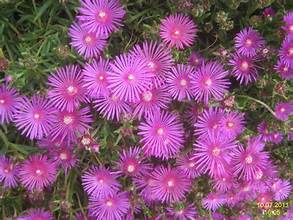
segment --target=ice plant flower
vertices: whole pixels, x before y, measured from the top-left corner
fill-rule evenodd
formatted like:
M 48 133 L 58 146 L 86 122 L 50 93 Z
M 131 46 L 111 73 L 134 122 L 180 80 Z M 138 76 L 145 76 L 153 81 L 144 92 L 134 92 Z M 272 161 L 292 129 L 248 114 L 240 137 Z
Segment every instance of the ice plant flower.
M 197 27 L 196 25 L 189 17 L 182 14 L 174 14 L 176 15 L 171 15 L 163 19 L 161 23 L 160 30 L 160 35 L 163 40 L 163 42 L 171 47 L 174 47 L 178 49 L 183 49 L 186 47 L 190 47 L 194 43 L 197 31 Z
M 18 184 L 18 177 L 19 165 L 13 163 L 12 159 L 5 156 L 0 156 L 0 183 L 2 183 L 4 188 L 13 188 L 17 186 Z
M 196 52 L 192 52 L 190 56 L 189 55 L 188 64 L 196 68 L 201 66 L 204 61 L 203 57 L 198 53 Z
M 42 190 L 50 185 L 55 181 L 57 172 L 56 165 L 53 161 L 52 161 L 45 155 L 31 155 L 30 157 L 23 162 L 20 166 L 19 173 L 19 177 L 20 181 L 25 188 L 30 191 L 37 190 Z
M 293 103 L 289 103 L 279 102 L 281 103 L 277 103 L 275 107 L 275 117 L 280 120 L 283 121 L 287 121 L 289 117 L 289 116 L 293 114 Z
M 176 160 L 176 165 L 178 170 L 188 177 L 192 179 L 198 176 L 199 176 L 200 173 L 198 169 L 196 164 L 196 160 L 193 158 L 191 153 L 188 154 L 179 156 Z
M 227 113 L 221 118 L 220 125 L 220 131 L 222 134 L 231 138 L 233 138 L 237 136 L 243 132 L 244 128 L 244 122 L 245 124 L 244 118 L 244 114 L 242 113 L 236 112 L 230 111 L 232 112 Z
M 252 57 L 256 56 L 258 51 L 261 51 L 264 45 L 264 41 L 263 39 L 258 32 L 253 29 L 254 28 L 248 27 L 250 28 L 245 28 L 238 33 L 235 38 L 235 45 L 237 52 L 238 53 L 245 56 Z
M 169 71 L 172 66 L 174 61 L 173 60 L 170 49 L 166 48 L 165 45 L 154 41 L 146 41 L 141 45 L 136 45 L 132 51 L 133 56 L 146 60 L 147 66 L 149 70 L 149 72 L 153 74 L 154 76 L 153 81 L 154 87 L 159 88 L 165 82 L 165 78 L 168 74 Z
M 131 108 L 128 102 L 122 100 L 117 96 L 111 93 L 107 94 L 109 95 L 101 95 L 94 100 L 94 106 L 97 111 L 105 118 L 109 120 L 115 120 L 119 121 L 123 115 L 127 114 L 127 113 L 131 112 Z
M 292 36 L 288 36 L 285 38 L 279 51 L 279 55 L 281 62 L 282 62 L 287 66 L 291 68 L 293 68 L 293 34 Z
M 108 169 L 101 166 L 100 167 L 94 166 L 93 166 L 85 172 L 82 176 L 82 185 L 84 189 L 90 196 L 98 198 L 106 197 L 110 195 L 114 195 L 119 191 L 120 185 L 118 181 L 116 180 L 118 176 L 112 172 Z
M 54 120 L 53 121 L 55 125 L 53 129 L 52 128 L 51 133 L 53 140 L 60 138 L 61 143 L 65 140 L 69 142 L 76 140 L 77 136 L 77 134 L 82 135 L 90 128 L 89 124 L 93 121 L 92 116 L 91 116 L 89 107 L 85 107 L 81 109 L 73 111 L 74 112 L 65 111 L 61 111 L 57 112 L 54 116 Z
M 278 131 L 274 132 L 273 132 L 271 137 L 271 141 L 276 144 L 280 144 L 282 142 L 283 138 L 283 136 L 281 132 L 276 132 Z
M 173 66 L 166 79 L 166 86 L 174 100 L 178 100 L 181 101 L 185 99 L 190 100 L 192 99 L 191 83 L 191 79 L 195 73 L 195 69 L 191 66 L 182 64 L 177 64 L 174 68 Z
M 292 35 L 293 37 L 293 12 L 291 11 L 292 12 L 288 12 L 283 18 L 283 20 L 285 24 L 286 25 L 282 27 L 287 33 L 287 34 L 291 36 Z
M 86 28 L 90 31 L 98 33 L 97 34 L 109 36 L 113 32 L 119 29 L 122 25 L 122 20 L 125 14 L 125 11 L 121 5 L 119 0 L 94 0 L 96 1 L 88 0 L 81 0 L 81 6 L 79 9 L 80 16 L 79 14 L 77 17 L 82 23 L 82 28 Z
M 154 198 L 158 199 L 159 201 L 169 203 L 173 202 L 177 202 L 181 200 L 185 197 L 185 192 L 186 194 L 189 190 L 191 185 L 189 178 L 182 173 L 176 168 L 173 168 L 161 166 L 159 167 L 158 167 L 153 171 L 151 175 L 150 186 L 150 193 L 153 194 Z
M 202 200 L 202 204 L 204 208 L 211 211 L 215 211 L 223 205 L 224 205 L 225 200 L 223 195 L 219 193 L 211 192 Z
M 50 154 L 52 155 L 52 158 L 56 163 L 58 165 L 64 169 L 65 174 L 67 174 L 69 170 L 75 166 L 77 161 L 76 157 L 73 152 L 73 147 L 69 146 L 68 147 L 62 146 L 51 150 Z
M 124 192 L 120 192 L 113 195 L 109 195 L 102 198 L 101 199 L 93 197 L 90 197 L 89 206 L 88 204 L 89 210 L 89 212 L 98 219 L 117 220 L 123 220 L 126 215 L 130 209 L 130 203 L 128 193 Z
M 267 142 L 271 141 L 272 137 L 272 134 L 269 129 L 267 122 L 263 121 L 257 126 L 257 129 L 261 138 L 262 141 Z
M 145 120 L 145 122 L 141 122 L 138 127 L 139 131 L 138 133 L 142 138 L 139 142 L 143 144 L 143 149 L 147 155 L 151 155 L 156 157 L 160 157 L 166 159 L 170 158 L 175 156 L 183 146 L 184 139 L 183 138 L 183 126 L 178 119 L 176 115 L 163 111 L 161 112 L 159 111 L 152 117 Z
M 275 10 L 271 7 L 267 7 L 269 8 L 265 8 L 263 12 L 263 15 L 267 18 L 271 20 L 272 20 L 272 19 L 275 15 L 276 14 Z
M 48 83 L 49 88 L 48 95 L 49 98 L 52 102 L 55 107 L 62 111 L 65 110 L 72 112 L 77 108 L 78 108 L 80 104 L 88 101 L 85 94 L 86 90 L 83 86 L 82 88 L 83 82 L 82 80 L 83 76 L 78 66 L 74 65 L 69 65 L 64 67 L 58 68 L 56 72 L 50 75 L 48 79 Z
M 275 66 L 275 69 L 282 79 L 287 79 L 292 80 L 293 78 L 293 68 L 291 67 L 290 67 L 280 60 L 279 60 Z
M 232 67 L 232 75 L 241 83 L 239 84 L 244 84 L 246 85 L 257 80 L 259 75 L 258 76 L 258 71 L 255 64 L 256 60 L 257 59 L 253 57 L 249 57 L 235 53 L 236 54 L 233 54 L 231 59 L 229 63 Z
M 154 75 L 150 72 L 146 62 L 144 59 L 136 58 L 132 55 L 128 54 L 123 54 L 116 57 L 114 61 L 110 65 L 111 69 L 108 74 L 108 78 L 109 84 L 108 88 L 111 90 L 114 95 L 125 101 L 134 102 L 139 101 L 140 97 L 140 94 L 150 88 L 152 81 Z
M 17 89 L 7 87 L 7 85 L 3 84 L 1 84 L 0 87 L 0 123 L 2 124 L 11 122 L 13 118 L 13 115 L 16 110 L 18 105 L 21 100 L 17 91 L 15 90 Z
M 53 115 L 56 111 L 52 104 L 44 97 L 39 95 L 35 95 L 30 99 L 24 96 L 17 106 L 17 110 L 15 112 L 13 121 L 15 122 L 17 129 L 21 131 L 21 134 L 24 134 L 32 140 L 36 138 L 40 139 L 48 135 L 53 125 L 53 121 L 54 115 Z
M 54 219 L 52 214 L 50 212 L 43 209 L 38 208 L 36 209 L 30 209 L 24 214 L 18 217 L 16 220 L 52 220 Z
M 203 101 L 206 106 L 211 98 L 215 98 L 217 100 L 221 100 L 229 87 L 230 83 L 228 79 L 224 78 L 228 75 L 228 71 L 225 71 L 223 67 L 220 63 L 211 61 L 201 65 L 203 66 L 197 68 L 195 74 L 192 75 L 191 84 L 192 84 L 191 88 L 196 101 L 200 102 Z
M 93 98 L 97 98 L 102 95 L 107 95 L 109 92 L 107 88 L 108 86 L 108 78 L 107 80 L 108 74 L 109 69 L 110 71 L 109 60 L 101 58 L 97 59 L 99 60 L 94 60 L 90 63 L 87 63 L 83 69 L 82 74 L 83 72 L 83 87 L 85 87 L 89 96 Z
M 171 207 L 167 208 L 167 211 L 168 215 L 176 219 L 181 220 L 190 220 L 195 219 L 196 215 L 197 217 L 197 212 L 195 206 L 192 204 L 186 204 L 185 206 L 181 208 Z
M 271 187 L 271 189 L 274 194 L 274 200 L 277 201 L 282 201 L 288 198 L 292 190 L 292 185 L 291 187 L 290 181 L 287 180 L 275 179 L 272 184 Z
M 105 36 L 97 34 L 96 32 L 88 31 L 87 31 L 86 27 L 81 27 L 79 23 L 74 22 L 70 27 L 69 29 L 69 33 L 68 34 L 71 39 L 70 45 L 77 51 L 79 55 L 81 55 L 86 59 L 99 56 L 103 50 L 106 45 L 107 41 Z

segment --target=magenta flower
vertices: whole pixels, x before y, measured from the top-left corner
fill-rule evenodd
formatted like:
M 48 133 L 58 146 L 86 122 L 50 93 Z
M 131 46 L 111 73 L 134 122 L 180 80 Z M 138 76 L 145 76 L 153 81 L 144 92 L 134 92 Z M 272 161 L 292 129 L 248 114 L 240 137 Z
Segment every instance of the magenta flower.
M 30 191 L 35 190 L 40 190 L 40 192 L 44 188 L 50 185 L 55 181 L 57 172 L 56 165 L 53 161 L 49 160 L 46 155 L 32 155 L 26 160 L 21 164 L 19 171 L 19 178 L 24 187 Z
M 228 71 L 225 71 L 223 67 L 220 63 L 216 62 L 209 62 L 207 63 L 202 65 L 201 67 L 197 68 L 195 74 L 194 73 L 191 81 L 193 94 L 195 98 L 198 102 L 202 101 L 207 105 L 209 101 L 212 97 L 216 99 L 217 100 L 222 100 L 224 93 L 228 91 L 227 90 L 230 84 L 229 80 L 224 78 L 228 75 Z
M 193 102 L 189 102 L 186 109 L 185 109 L 183 117 L 185 118 L 183 119 L 186 119 L 189 124 L 194 125 L 197 121 L 198 117 L 202 112 L 203 111 L 202 106 L 197 103 Z
M 232 155 L 232 166 L 234 170 L 234 174 L 238 176 L 238 178 L 246 180 L 252 180 L 256 178 L 257 172 L 264 170 L 268 161 L 269 157 L 267 152 L 262 151 L 264 146 L 264 145 L 261 140 L 260 137 L 258 137 L 254 139 L 250 139 L 248 142 L 248 146 L 245 150 L 241 144 L 237 149 L 235 149 Z
M 54 219 L 52 214 L 48 211 L 46 211 L 43 209 L 38 208 L 36 209 L 28 209 L 30 210 L 26 211 L 26 214 L 24 214 L 17 218 L 17 220 L 52 220 Z
M 125 215 L 127 214 L 130 208 L 130 203 L 128 193 L 124 192 L 120 192 L 113 195 L 110 195 L 100 199 L 98 198 L 91 197 L 89 203 L 89 212 L 98 219 L 117 220 L 123 220 Z
M 236 137 L 237 136 L 243 132 L 244 128 L 244 124 L 245 122 L 243 113 L 235 112 L 231 112 L 227 113 L 221 118 L 220 123 L 220 129 L 221 133 L 226 136 L 232 138 Z
M 160 35 L 163 40 L 163 42 L 169 45 L 169 47 L 175 47 L 178 49 L 184 49 L 184 47 L 190 47 L 194 43 L 197 31 L 197 27 L 196 25 L 189 17 L 182 14 L 174 14 L 176 15 L 171 15 L 162 20 L 160 30 Z
M 173 207 L 167 208 L 167 213 L 174 218 L 180 220 L 190 220 L 195 219 L 196 215 L 197 217 L 197 213 L 196 209 L 193 204 L 188 204 L 184 206 L 186 207 L 179 208 Z
M 128 102 L 126 102 L 122 100 L 117 96 L 113 94 L 110 93 L 109 95 L 101 95 L 96 99 L 94 101 L 94 106 L 97 111 L 105 118 L 109 120 L 115 120 L 119 121 L 121 117 L 122 116 L 130 112 L 131 112 L 131 108 Z
M 183 199 L 184 199 L 185 195 L 189 190 L 191 185 L 191 182 L 189 178 L 182 173 L 176 168 L 173 168 L 161 166 L 157 168 L 152 172 L 152 176 L 150 182 L 150 193 L 153 194 L 154 198 L 158 199 L 159 201 L 169 203 L 173 202 L 177 202 Z
M 84 68 L 82 72 L 84 77 L 83 78 L 83 86 L 87 89 L 87 93 L 90 97 L 95 98 L 99 97 L 101 95 L 107 95 L 109 92 L 107 88 L 108 86 L 108 71 L 110 71 L 109 60 L 103 59 L 104 58 L 99 58 L 99 60 L 95 60 L 94 59 L 92 63 L 87 63 Z
M 141 96 L 140 101 L 136 103 L 133 111 L 133 115 L 138 117 L 138 119 L 140 119 L 144 116 L 147 118 L 152 117 L 158 110 L 162 109 L 166 109 L 168 108 L 168 104 L 172 101 L 171 97 L 168 92 L 166 86 L 162 86 L 158 88 L 153 88 L 142 93 Z
M 281 132 L 273 132 L 271 137 L 271 141 L 276 144 L 280 144 L 282 142 L 283 138 L 283 136 Z
M 82 175 L 82 185 L 84 189 L 90 196 L 99 198 L 106 197 L 110 195 L 116 195 L 120 187 L 120 183 L 116 180 L 118 176 L 113 173 L 108 169 L 101 166 L 102 167 L 93 166 Z
M 275 11 L 272 7 L 267 7 L 269 8 L 265 8 L 263 12 L 263 15 L 267 18 L 271 19 L 275 16 L 276 12 Z
M 290 36 L 288 36 L 285 38 L 279 51 L 279 55 L 281 62 L 282 62 L 287 66 L 290 68 L 293 68 L 293 34 L 290 38 Z
M 137 45 L 134 47 L 133 52 L 132 51 L 133 56 L 146 60 L 148 71 L 154 75 L 153 82 L 156 88 L 159 88 L 165 82 L 165 78 L 168 74 L 168 73 L 172 66 L 174 61 L 173 60 L 170 49 L 166 48 L 165 45 L 159 43 L 154 41 L 149 41 L 151 42 L 145 41 L 141 46 Z
M 288 12 L 283 18 L 283 20 L 285 24 L 286 25 L 282 27 L 287 33 L 288 35 L 292 35 L 293 37 L 293 12 L 291 11 L 292 12 Z
M 230 159 L 229 152 L 237 147 L 237 142 L 228 138 L 228 137 L 219 133 L 213 133 L 211 134 L 197 139 L 197 141 L 194 145 L 195 149 L 195 154 L 194 152 L 193 158 L 196 162 L 195 161 L 196 165 L 200 171 L 204 173 L 208 173 L 212 178 L 217 175 L 222 176 L 227 173 L 227 166 Z
M 4 156 L 0 156 L 0 184 L 2 181 L 3 187 L 4 189 L 9 188 L 13 188 L 17 186 L 18 184 L 18 179 L 19 165 L 13 163 L 12 159 Z
M 286 199 L 290 196 L 292 188 L 290 181 L 287 180 L 275 179 L 271 186 L 271 189 L 274 194 L 274 200 L 277 201 L 282 201 Z
M 204 110 L 204 111 L 201 115 L 200 114 L 197 121 L 194 126 L 195 126 L 195 134 L 199 136 L 205 135 L 203 136 L 205 136 L 208 134 L 215 133 L 219 132 L 220 128 L 220 125 L 221 121 L 225 114 L 224 114 L 223 110 L 222 110 L 218 108 L 211 108 Z
M 30 99 L 26 98 L 28 97 L 23 97 L 21 103 L 20 101 L 16 109 L 13 122 L 14 121 L 18 130 L 22 131 L 21 134 L 24 134 L 32 140 L 36 138 L 40 139 L 48 135 L 50 131 L 53 126 L 53 121 L 54 117 L 53 115 L 56 111 L 52 104 L 44 96 L 35 95 Z
M 75 166 L 77 161 L 76 157 L 73 152 L 73 147 L 69 147 L 62 146 L 54 149 L 51 149 L 51 153 L 53 161 L 58 165 L 64 169 L 65 174 L 67 174 L 69 170 Z
M 181 64 L 177 64 L 174 68 L 173 66 L 166 79 L 166 86 L 174 100 L 178 100 L 181 101 L 185 99 L 190 100 L 192 99 L 191 82 L 191 78 L 193 78 L 195 71 L 193 67 L 188 65 Z
M 178 119 L 176 115 L 171 114 L 167 112 L 163 111 L 164 112 L 157 112 L 153 117 L 146 119 L 146 121 L 141 123 L 138 127 L 139 131 L 138 133 L 142 138 L 139 142 L 143 144 L 143 149 L 147 155 L 150 155 L 167 159 L 176 155 L 183 146 L 184 139 L 183 138 L 184 131 L 183 130 L 183 126 Z
M 90 127 L 89 123 L 90 124 L 93 120 L 91 115 L 89 107 L 86 107 L 79 110 L 76 110 L 72 112 L 65 111 L 61 111 L 57 112 L 54 116 L 54 120 L 53 121 L 55 125 L 53 129 L 52 128 L 51 133 L 53 140 L 60 138 L 61 143 L 65 140 L 69 142 L 75 140 L 76 140 L 77 134 L 84 134 Z
M 86 27 L 82 27 L 77 23 L 75 22 L 70 26 L 69 31 L 69 36 L 71 39 L 70 45 L 77 51 L 79 55 L 81 55 L 86 59 L 94 57 L 96 57 L 101 54 L 101 53 L 106 45 L 107 41 L 105 36 L 99 35 L 95 32 L 86 30 Z
M 238 33 L 235 38 L 235 45 L 237 52 L 238 53 L 245 56 L 249 57 L 253 57 L 256 56 L 258 51 L 259 51 L 264 47 L 264 43 L 265 43 L 263 39 L 258 32 L 253 29 L 254 28 L 248 27 L 250 28 L 245 28 Z
M 232 71 L 232 75 L 241 83 L 239 84 L 244 84 L 246 85 L 257 80 L 258 78 L 258 71 L 254 63 L 255 63 L 256 59 L 255 57 L 249 57 L 235 53 L 232 57 L 229 63 L 233 68 Z
M 122 151 L 119 156 L 119 160 L 116 164 L 116 169 L 119 171 L 115 172 L 119 174 L 124 174 L 128 176 L 136 176 L 144 173 L 150 171 L 151 167 L 150 166 L 143 158 L 140 154 L 141 152 L 140 148 L 136 147 L 133 147 L 128 150 L 122 150 Z
M 188 61 L 189 65 L 193 66 L 195 68 L 199 67 L 204 63 L 204 59 L 200 54 L 196 52 L 192 52 L 190 56 L 189 57 Z
M 85 26 L 89 31 L 96 32 L 100 34 L 108 36 L 108 35 L 117 30 L 122 26 L 122 19 L 125 15 L 125 11 L 118 0 L 98 0 L 94 1 L 90 0 L 81 0 L 81 6 L 79 9 L 80 15 L 76 16 L 82 23 L 84 28 Z
M 289 117 L 289 116 L 293 114 L 293 103 L 285 103 L 279 102 L 281 103 L 277 103 L 275 107 L 275 117 L 280 120 L 283 121 L 287 121 Z
M 271 141 L 272 137 L 272 133 L 269 130 L 269 128 L 267 122 L 263 121 L 257 126 L 257 129 L 260 135 L 262 141 L 267 142 Z
M 293 68 L 291 68 L 285 64 L 285 63 L 280 60 L 279 60 L 275 67 L 275 69 L 279 74 L 282 79 L 287 79 L 292 80 L 293 78 Z
M 49 99 L 51 100 L 54 106 L 62 111 L 65 110 L 72 112 L 79 107 L 80 103 L 88 101 L 85 95 L 85 88 L 82 87 L 83 83 L 82 79 L 83 77 L 82 73 L 78 66 L 74 65 L 69 65 L 64 67 L 57 69 L 56 73 L 52 74 L 48 79 L 48 84 L 50 88 L 48 94 Z
M 3 85 L 0 85 L 0 123 L 2 124 L 11 122 L 13 118 L 13 115 L 17 108 L 19 103 L 21 100 L 17 91 L 13 88 L 8 88 L 5 84 L 1 84 Z
M 198 169 L 196 165 L 196 161 L 192 156 L 190 153 L 188 154 L 179 156 L 176 160 L 176 165 L 178 170 L 184 174 L 186 176 L 192 179 L 196 177 L 200 174 Z
M 235 182 L 233 178 L 233 176 L 230 172 L 226 172 L 226 173 L 220 176 L 215 176 L 214 179 L 213 184 L 213 188 L 217 190 L 219 192 L 227 192 L 227 191 L 232 189 L 235 184 Z
M 150 88 L 152 81 L 154 75 L 150 72 L 145 60 L 136 58 L 130 55 L 124 54 L 123 55 L 117 56 L 113 62 L 114 63 L 110 63 L 111 70 L 110 70 L 108 78 L 109 84 L 108 88 L 112 91 L 114 95 L 125 101 L 135 102 L 140 99 L 140 94 Z
M 202 200 L 202 204 L 204 208 L 208 210 L 213 211 L 217 210 L 219 208 L 224 205 L 225 200 L 223 195 L 219 193 L 211 192 Z

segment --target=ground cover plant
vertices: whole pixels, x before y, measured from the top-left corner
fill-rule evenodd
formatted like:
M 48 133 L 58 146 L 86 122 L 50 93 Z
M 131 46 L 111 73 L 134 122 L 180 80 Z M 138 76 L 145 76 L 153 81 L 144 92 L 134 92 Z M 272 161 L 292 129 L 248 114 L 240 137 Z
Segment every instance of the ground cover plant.
M 293 68 L 293 2 L 281 0 L 204 0 L 76 0 L 70 1 L 0 0 L 0 9 L 0 201 L 1 219 L 34 220 L 101 219 L 105 220 L 160 219 L 232 219 L 293 219 L 292 192 L 292 167 L 293 111 L 292 90 Z

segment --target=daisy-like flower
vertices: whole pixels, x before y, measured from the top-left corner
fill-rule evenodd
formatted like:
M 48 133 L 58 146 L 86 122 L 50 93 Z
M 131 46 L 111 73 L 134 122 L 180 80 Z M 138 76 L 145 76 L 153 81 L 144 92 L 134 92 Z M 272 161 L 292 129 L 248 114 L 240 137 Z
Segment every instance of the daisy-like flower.
M 183 146 L 184 138 L 184 132 L 182 123 L 179 122 L 177 116 L 164 111 L 155 113 L 153 117 L 146 119 L 146 121 L 141 123 L 138 127 L 139 131 L 138 134 L 143 138 L 139 141 L 143 144 L 143 148 L 146 154 L 162 158 L 167 159 L 176 155 Z
M 118 30 L 122 25 L 122 20 L 125 14 L 125 11 L 121 5 L 119 0 L 81 0 L 81 6 L 79 9 L 80 15 L 76 17 L 83 23 L 83 27 L 89 28 L 89 31 L 98 32 L 96 33 L 108 36 L 113 32 Z
M 235 112 L 230 112 L 228 113 L 227 113 L 221 118 L 220 123 L 220 130 L 223 135 L 225 135 L 231 138 L 233 138 L 242 133 L 244 129 L 244 123 L 245 123 L 244 119 L 244 115 L 243 113 Z
M 282 142 L 283 138 L 283 136 L 281 132 L 273 132 L 271 137 L 271 141 L 276 144 L 280 144 Z
M 291 68 L 293 68 L 293 35 L 291 36 L 287 36 L 284 40 L 281 47 L 279 52 L 279 56 L 281 61 L 282 62 L 286 65 Z
M 213 188 L 220 192 L 225 192 L 232 189 L 235 183 L 233 177 L 233 176 L 230 172 L 226 172 L 226 173 L 220 176 L 216 176 L 214 177 Z
M 151 175 L 150 186 L 150 193 L 157 199 L 162 202 L 170 203 L 171 202 L 177 202 L 184 198 L 186 193 L 189 191 L 191 184 L 191 180 L 176 168 L 174 168 L 159 166 L 161 167 L 158 167 L 153 171 Z
M 262 141 L 267 142 L 271 141 L 272 137 L 272 134 L 269 129 L 267 122 L 263 121 L 257 126 L 257 129 L 260 135 Z
M 150 186 L 152 179 L 151 172 L 146 172 L 148 173 L 145 173 L 138 175 L 133 178 L 133 182 L 135 186 L 139 193 L 139 194 L 143 199 L 146 204 L 152 204 L 155 200 L 156 202 L 155 196 L 156 195 L 152 194 L 151 195 Z
M 204 61 L 203 57 L 198 53 L 196 52 L 192 52 L 190 56 L 189 57 L 188 61 L 189 65 L 190 65 L 196 68 L 201 66 Z
M 198 119 L 194 126 L 195 126 L 195 134 L 199 136 L 206 135 L 219 132 L 220 128 L 220 125 L 221 121 L 225 114 L 224 114 L 223 110 L 222 110 L 218 108 L 211 108 L 204 110 L 204 112 L 203 113 L 199 115 Z
M 20 165 L 19 174 L 19 178 L 24 187 L 30 191 L 35 190 L 40 190 L 40 192 L 44 188 L 50 185 L 55 181 L 57 172 L 56 165 L 53 161 L 49 160 L 46 155 L 32 155 Z
M 83 86 L 83 79 L 82 81 L 83 76 L 78 66 L 74 65 L 69 65 L 64 67 L 57 69 L 56 73 L 52 74 L 48 79 L 48 84 L 50 88 L 48 94 L 49 99 L 51 100 L 54 106 L 62 111 L 65 110 L 72 112 L 83 102 L 88 102 L 85 94 L 86 90 Z
M 290 67 L 280 60 L 276 63 L 275 69 L 279 74 L 282 79 L 287 79 L 292 80 L 293 78 L 293 68 Z
M 286 25 L 282 27 L 287 33 L 288 35 L 292 35 L 293 37 L 293 12 L 291 11 L 292 12 L 288 12 L 283 18 L 283 20 L 285 24 Z
M 106 197 L 109 195 L 115 195 L 118 191 L 120 187 L 120 185 L 116 179 L 119 177 L 108 169 L 103 167 L 99 167 L 93 166 L 87 171 L 82 175 L 82 185 L 84 189 L 87 193 L 93 197 L 102 198 L 102 197 Z
M 195 98 L 198 102 L 202 101 L 207 105 L 209 101 L 212 97 L 216 99 L 217 100 L 222 100 L 224 93 L 227 92 L 227 88 L 228 90 L 230 84 L 229 80 L 224 78 L 228 75 L 228 71 L 225 71 L 223 67 L 220 63 L 216 62 L 209 62 L 207 63 L 202 65 L 201 67 L 197 68 L 195 74 L 192 75 L 192 77 L 191 81 L 193 94 Z
M 174 14 L 176 15 L 171 15 L 162 20 L 160 28 L 160 35 L 163 40 L 163 42 L 169 45 L 169 47 L 175 47 L 178 49 L 183 49 L 186 47 L 190 47 L 194 43 L 197 31 L 197 27 L 196 25 L 189 17 L 182 14 Z
M 89 203 L 89 210 L 91 214 L 92 215 L 96 217 L 96 219 L 118 220 L 123 220 L 125 216 L 128 212 L 130 208 L 130 203 L 128 193 L 124 192 L 120 192 L 113 195 L 109 195 L 104 197 L 100 199 L 99 198 L 91 197 Z
M 0 85 L 0 123 L 2 124 L 11 122 L 13 118 L 13 115 L 16 110 L 18 105 L 21 100 L 17 91 L 13 88 L 8 88 L 5 84 L 1 84 L 3 85 Z
M 141 151 L 139 147 L 133 147 L 128 150 L 123 150 L 120 154 L 119 160 L 116 164 L 117 173 L 120 174 L 124 174 L 128 176 L 135 176 L 149 171 L 151 167 L 150 166 L 140 155 Z
M 229 62 L 229 65 L 232 66 L 232 75 L 241 83 L 239 84 L 244 84 L 246 85 L 257 80 L 258 78 L 258 71 L 255 65 L 256 59 L 255 57 L 250 57 L 236 53 L 234 54 L 233 54 Z
M 223 195 L 219 193 L 211 192 L 202 200 L 202 204 L 204 208 L 211 211 L 215 211 L 223 205 L 224 205 L 225 201 L 224 197 Z
M 99 97 L 101 95 L 107 95 L 109 92 L 107 88 L 108 84 L 108 73 L 106 72 L 110 71 L 109 60 L 103 59 L 104 58 L 99 58 L 99 60 L 95 60 L 94 59 L 92 63 L 87 63 L 84 68 L 82 72 L 84 77 L 83 78 L 83 82 L 84 82 L 83 86 L 87 89 L 87 93 L 90 97 L 95 98 Z
M 61 147 L 51 150 L 52 157 L 56 164 L 60 166 L 64 169 L 65 173 L 66 174 L 67 174 L 69 170 L 75 166 L 76 162 L 77 162 L 76 157 L 73 152 L 73 147 L 69 147 L 61 146 Z
M 291 192 L 292 188 L 292 187 L 289 181 L 287 180 L 275 179 L 272 184 L 271 187 L 271 189 L 274 194 L 274 200 L 276 201 L 280 201 L 284 200 L 288 198 Z
M 181 101 L 185 99 L 190 100 L 191 100 L 192 96 L 191 85 L 191 79 L 195 73 L 195 71 L 193 67 L 188 65 L 181 64 L 177 64 L 174 68 L 173 66 L 166 79 L 166 85 L 173 99 Z
M 18 176 L 19 167 L 18 165 L 13 163 L 12 159 L 9 158 L 4 156 L 0 156 L 0 183 L 2 182 L 4 188 L 13 188 L 17 186 L 18 184 L 18 179 L 17 174 Z
M 283 121 L 287 121 L 289 117 L 289 116 L 293 114 L 293 103 L 287 103 L 279 102 L 281 103 L 277 103 L 275 107 L 275 117 L 280 120 Z
M 108 120 L 115 120 L 119 121 L 121 117 L 122 116 L 130 112 L 132 112 L 129 103 L 122 100 L 117 96 L 111 93 L 107 95 L 101 95 L 96 99 L 94 101 L 94 106 L 97 111 L 105 118 Z
M 165 81 L 165 77 L 166 77 L 174 62 L 171 53 L 170 49 L 166 48 L 165 45 L 159 43 L 154 41 L 150 41 L 150 42 L 147 41 L 142 44 L 142 46 L 136 45 L 133 50 L 132 54 L 136 57 L 146 60 L 147 66 L 150 72 L 154 75 L 153 82 L 156 88 L 160 87 Z
M 195 163 L 199 170 L 205 173 L 207 172 L 213 177 L 217 175 L 222 176 L 227 174 L 227 165 L 230 160 L 229 152 L 237 147 L 237 142 L 231 139 L 226 136 L 219 133 L 212 133 L 212 134 L 199 138 L 195 144 L 194 143 L 195 151 L 193 157 L 196 161 Z
M 177 169 L 183 173 L 183 174 L 192 179 L 196 177 L 200 174 L 198 169 L 196 165 L 196 161 L 192 156 L 190 153 L 188 154 L 179 156 L 176 160 Z
M 105 36 L 99 35 L 95 32 L 89 31 L 87 31 L 86 27 L 82 27 L 77 23 L 75 22 L 70 26 L 69 31 L 69 36 L 71 39 L 70 45 L 76 49 L 76 51 L 86 59 L 94 57 L 96 57 L 101 54 L 101 53 L 106 45 L 107 41 Z
M 52 214 L 50 212 L 43 209 L 38 208 L 36 209 L 28 209 L 30 210 L 26 211 L 26 214 L 24 214 L 17 218 L 17 220 L 52 220 L 54 219 Z
M 166 86 L 162 86 L 159 88 L 153 88 L 142 93 L 141 96 L 140 101 L 136 103 L 133 111 L 133 115 L 138 117 L 138 119 L 140 119 L 144 116 L 147 118 L 152 117 L 158 110 L 162 109 L 166 109 L 168 108 L 168 104 L 172 101 L 171 97 L 169 94 Z
M 195 219 L 196 215 L 197 217 L 197 213 L 196 209 L 193 204 L 188 204 L 184 206 L 186 207 L 177 208 L 175 207 L 171 207 L 167 208 L 168 215 L 169 215 L 176 219 L 181 220 L 190 220 Z
M 264 41 L 260 34 L 252 28 L 250 26 L 249 28 L 245 28 L 238 33 L 235 38 L 235 46 L 238 53 L 245 56 L 252 57 L 256 56 L 258 51 L 260 51 L 263 47 L 265 42 Z
M 18 130 L 22 131 L 21 134 L 24 134 L 32 140 L 36 138 L 40 139 L 48 135 L 53 125 L 53 118 L 54 118 L 53 114 L 55 113 L 55 109 L 51 103 L 44 96 L 35 95 L 30 99 L 26 97 L 23 97 L 21 103 L 20 101 L 15 112 L 13 121 L 14 121 Z
M 262 151 L 264 146 L 259 136 L 253 140 L 251 138 L 248 142 L 248 144 L 247 148 L 245 148 L 241 145 L 239 145 L 239 147 L 233 151 L 232 158 L 232 166 L 234 170 L 234 174 L 238 176 L 238 178 L 246 180 L 252 180 L 256 177 L 257 173 L 258 172 L 263 170 L 266 169 L 266 165 L 268 161 L 269 157 L 267 152 Z
M 150 88 L 152 81 L 154 75 L 150 72 L 146 61 L 137 57 L 136 58 L 132 55 L 127 54 L 123 54 L 116 57 L 114 61 L 110 65 L 111 69 L 108 74 L 109 74 L 108 78 L 109 84 L 108 88 L 112 91 L 114 95 L 125 101 L 135 102 L 140 100 L 140 94 Z
M 55 123 L 54 129 L 51 130 L 51 133 L 53 140 L 60 138 L 61 142 L 65 140 L 69 142 L 75 140 L 76 140 L 77 134 L 84 134 L 90 127 L 89 123 L 90 124 L 93 120 L 91 115 L 89 107 L 86 107 L 79 110 L 76 110 L 72 112 L 66 111 L 60 111 L 55 114 L 53 122 Z

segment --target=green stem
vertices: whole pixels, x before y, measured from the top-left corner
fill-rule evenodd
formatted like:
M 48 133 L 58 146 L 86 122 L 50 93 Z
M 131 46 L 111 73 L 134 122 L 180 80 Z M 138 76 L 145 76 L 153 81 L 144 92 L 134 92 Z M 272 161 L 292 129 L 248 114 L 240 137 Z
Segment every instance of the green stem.
M 265 103 L 259 100 L 249 96 L 243 95 L 235 95 L 238 97 L 246 98 L 250 100 L 252 100 L 260 104 L 264 107 L 274 116 L 275 116 L 275 112 Z
M 1 129 L 0 130 L 0 136 L 4 143 L 5 147 L 11 147 L 20 152 L 26 155 L 29 153 L 27 151 L 23 149 L 23 146 L 20 146 L 20 145 L 9 142 L 9 139 L 8 141 L 7 137 Z

